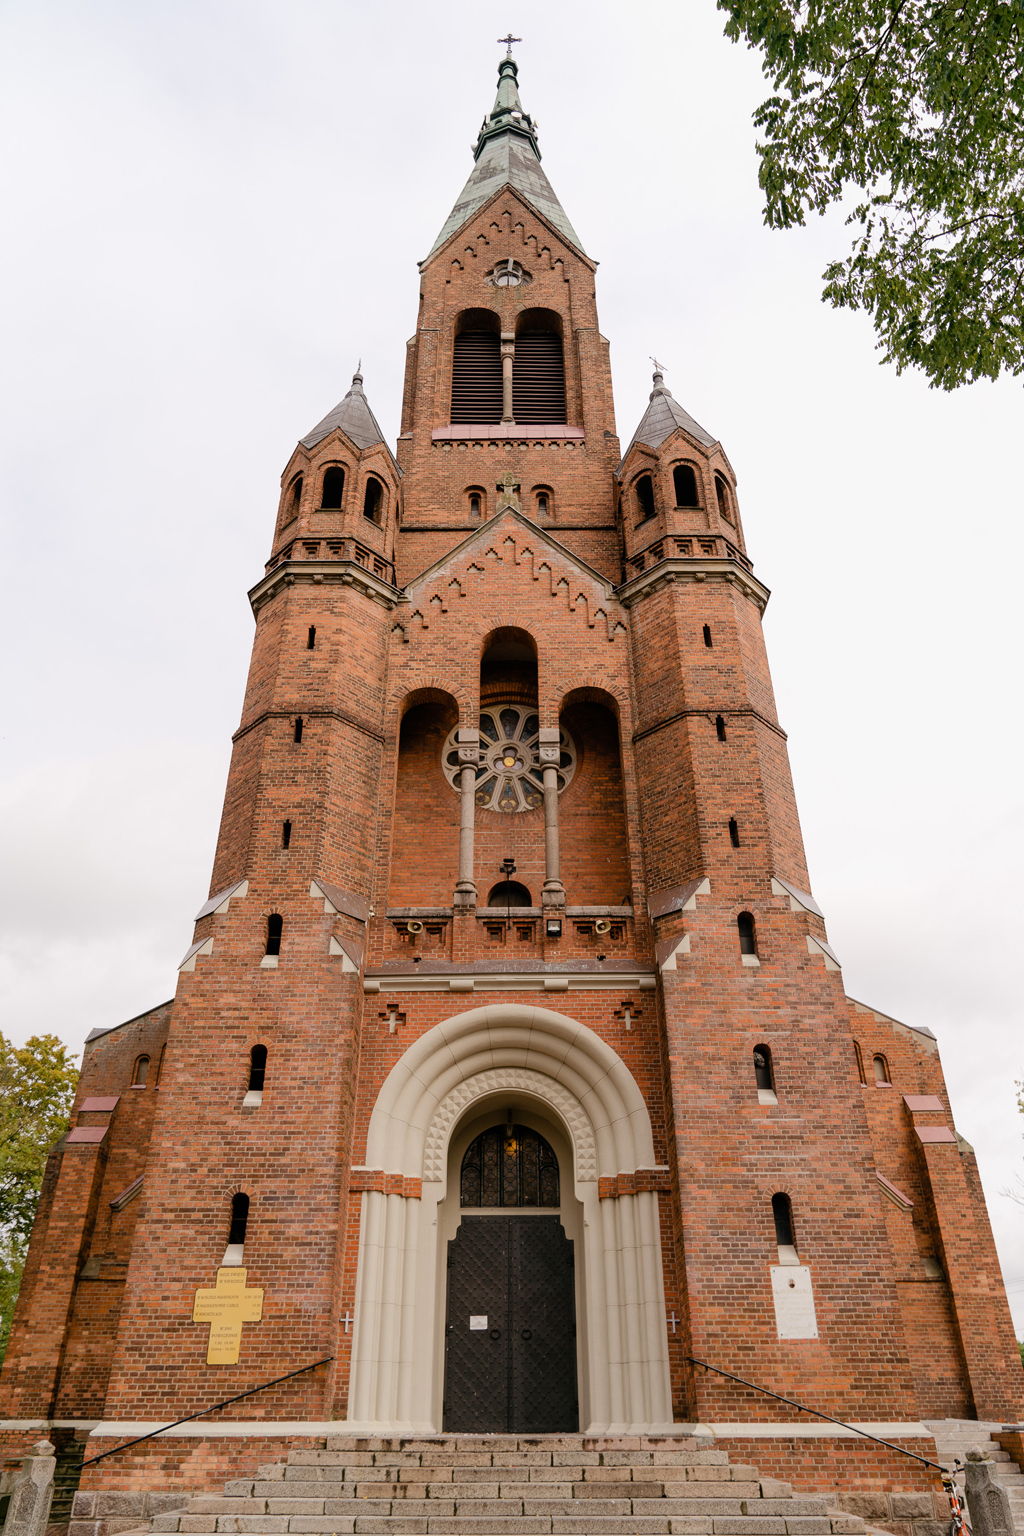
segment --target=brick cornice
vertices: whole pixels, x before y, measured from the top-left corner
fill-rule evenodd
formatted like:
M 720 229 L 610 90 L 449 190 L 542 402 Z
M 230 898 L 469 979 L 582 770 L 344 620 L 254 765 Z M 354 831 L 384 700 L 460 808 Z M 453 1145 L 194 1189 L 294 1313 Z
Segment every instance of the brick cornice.
M 352 727 L 379 743 L 384 743 L 386 738 L 383 732 L 374 729 L 345 712 L 334 709 L 307 709 L 299 705 L 291 709 L 271 709 L 265 710 L 251 720 L 240 726 L 231 738 L 233 743 L 238 741 L 254 729 L 269 719 L 293 719 L 300 714 L 307 722 L 314 719 L 323 718 L 334 720 Z
M 344 560 L 289 560 L 275 567 L 249 591 L 248 596 L 254 613 L 275 595 L 282 586 L 290 586 L 298 582 L 312 584 L 336 584 L 352 586 L 389 610 L 396 606 L 401 596 L 399 590 L 375 576 L 356 561 Z
M 631 740 L 635 743 L 666 728 L 681 719 L 696 716 L 703 717 L 711 721 L 719 714 L 728 719 L 744 717 L 754 719 L 778 736 L 784 741 L 788 740 L 787 734 L 777 723 L 772 721 L 755 709 L 735 709 L 691 708 L 679 710 L 660 720 L 633 733 Z
M 615 589 L 615 594 L 624 607 L 630 607 L 636 602 L 669 583 L 688 582 L 723 581 L 740 589 L 763 613 L 770 596 L 769 590 L 736 560 L 724 558 L 665 559 L 639 574 Z

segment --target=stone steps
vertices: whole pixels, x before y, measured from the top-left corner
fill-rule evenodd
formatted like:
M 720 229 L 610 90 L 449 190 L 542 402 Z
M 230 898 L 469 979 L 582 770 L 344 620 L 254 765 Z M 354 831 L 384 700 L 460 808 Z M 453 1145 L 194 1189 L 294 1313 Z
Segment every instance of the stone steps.
M 1017 1536 L 1024 1536 L 1024 1474 L 1012 1457 L 990 1438 L 992 1433 L 1002 1427 L 999 1423 L 983 1421 L 956 1420 L 926 1422 L 936 1441 L 936 1459 L 947 1464 L 955 1459 L 963 1463 L 969 1451 L 979 1450 L 994 1463 L 993 1477 L 1006 1490 Z M 963 1473 L 957 1473 L 956 1481 L 962 1490 L 964 1485 Z
M 292 1451 L 285 1462 L 261 1466 L 250 1476 L 228 1482 L 222 1495 L 193 1497 L 183 1509 L 156 1516 L 149 1525 L 152 1536 L 198 1536 L 224 1532 L 239 1536 L 526 1536 L 863 1536 L 867 1528 L 861 1519 L 829 1507 L 825 1497 L 794 1494 L 791 1484 L 760 1476 L 754 1467 L 735 1463 L 700 1438 L 593 1441 L 582 1436 L 490 1437 L 457 1436 L 432 1439 L 335 1438 L 322 1449 Z

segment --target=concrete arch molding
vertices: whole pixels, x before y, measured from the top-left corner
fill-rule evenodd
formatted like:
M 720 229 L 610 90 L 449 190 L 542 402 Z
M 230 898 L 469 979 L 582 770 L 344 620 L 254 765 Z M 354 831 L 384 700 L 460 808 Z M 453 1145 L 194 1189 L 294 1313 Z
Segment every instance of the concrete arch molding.
M 657 1196 L 650 1192 L 599 1200 L 598 1180 L 654 1167 L 653 1137 L 647 1108 L 635 1080 L 617 1054 L 589 1028 L 561 1013 L 517 1003 L 472 1009 L 432 1028 L 405 1051 L 381 1087 L 368 1130 L 366 1167 L 422 1180 L 422 1200 L 375 1192 L 363 1193 L 349 1408 L 352 1426 L 391 1432 L 437 1432 L 440 1427 L 443 1361 L 444 1293 L 441 1214 L 446 1200 L 458 1202 L 458 1189 L 448 1190 L 449 1150 L 461 1124 L 509 1095 L 558 1133 L 572 1160 L 572 1195 L 578 1204 L 583 1266 L 580 1375 L 582 1428 L 593 1434 L 665 1432 L 672 1420 Z

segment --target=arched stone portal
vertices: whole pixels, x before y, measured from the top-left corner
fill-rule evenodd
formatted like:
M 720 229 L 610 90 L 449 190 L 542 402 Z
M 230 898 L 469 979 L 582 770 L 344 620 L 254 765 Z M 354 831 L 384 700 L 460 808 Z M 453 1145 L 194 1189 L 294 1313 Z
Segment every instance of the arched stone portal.
M 613 1049 L 579 1021 L 543 1008 L 506 1003 L 474 1009 L 433 1027 L 408 1049 L 385 1080 L 371 1116 L 365 1168 L 422 1182 L 422 1199 L 373 1191 L 362 1196 L 349 1418 L 353 1424 L 391 1432 L 436 1432 L 441 1423 L 444 1294 L 443 1249 L 458 1201 L 457 1183 L 450 1189 L 450 1148 L 459 1128 L 510 1101 L 554 1133 L 566 1148 L 566 1184 L 578 1210 L 581 1429 L 603 1434 L 664 1432 L 672 1423 L 657 1196 L 649 1192 L 599 1199 L 598 1180 L 655 1168 L 650 1116 L 636 1082 Z

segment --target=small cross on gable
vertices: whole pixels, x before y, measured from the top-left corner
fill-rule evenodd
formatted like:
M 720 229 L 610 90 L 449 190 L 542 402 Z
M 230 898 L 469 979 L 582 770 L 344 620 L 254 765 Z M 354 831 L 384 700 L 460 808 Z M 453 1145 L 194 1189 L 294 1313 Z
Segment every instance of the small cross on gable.
M 240 1267 L 223 1267 L 218 1270 L 215 1287 L 196 1290 L 192 1318 L 193 1322 L 208 1322 L 210 1326 L 207 1356 L 207 1363 L 212 1365 L 235 1364 L 239 1361 L 242 1325 L 247 1322 L 261 1321 L 264 1292 L 262 1288 L 246 1288 L 247 1269 Z
M 378 1017 L 387 1024 L 389 1034 L 397 1033 L 399 1025 L 406 1023 L 406 1014 L 399 1010 L 397 1003 L 391 1002 L 386 1005 L 386 1011 L 379 1012 Z
M 626 1030 L 631 1032 L 634 1022 L 640 1018 L 643 1010 L 630 999 L 626 999 L 621 1003 L 620 1007 L 614 1010 L 614 1016 L 622 1021 Z

